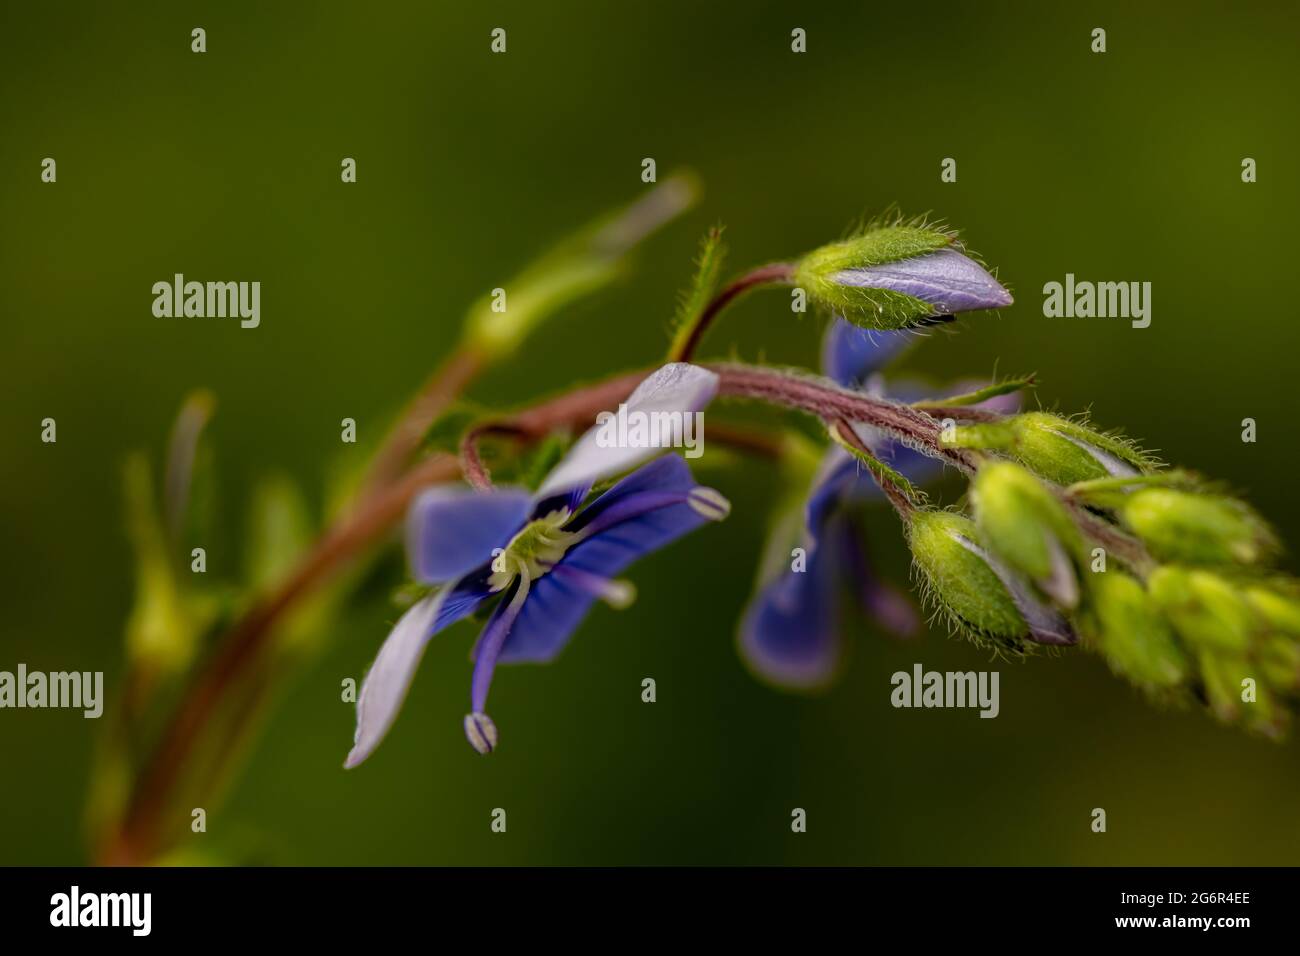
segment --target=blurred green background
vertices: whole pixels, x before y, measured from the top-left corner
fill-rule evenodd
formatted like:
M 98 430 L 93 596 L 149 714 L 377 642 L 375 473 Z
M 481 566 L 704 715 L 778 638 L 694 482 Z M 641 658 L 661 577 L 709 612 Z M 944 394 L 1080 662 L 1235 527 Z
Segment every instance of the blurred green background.
M 351 415 L 370 439 L 453 343 L 466 305 L 513 274 L 553 238 L 640 191 L 640 159 L 697 170 L 707 191 L 700 207 L 646 244 L 633 278 L 559 319 L 471 391 L 482 402 L 511 402 L 661 356 L 668 319 L 704 228 L 725 221 L 735 268 L 808 250 L 890 203 L 948 218 L 1018 294 L 1016 306 L 931 338 L 908 364 L 936 377 L 1038 371 L 1043 403 L 1083 411 L 1245 491 L 1293 544 L 1300 540 L 1300 511 L 1294 503 L 1296 327 L 1292 225 L 1297 207 L 1297 15 L 1280 4 L 1093 5 L 697 3 L 655 3 L 7 5 L 0 17 L 0 325 L 1 668 L 104 670 L 115 690 L 133 578 L 121 512 L 120 463 L 136 447 L 158 459 L 179 401 L 201 384 L 220 400 L 212 428 L 224 520 L 208 551 L 210 575 L 237 571 L 246 503 L 259 476 L 285 470 L 315 494 L 341 454 L 340 419 Z M 1256 741 L 1193 713 L 1159 713 L 1082 653 L 1001 665 L 1001 716 L 891 709 L 889 675 L 918 661 L 940 670 L 990 667 L 983 654 L 938 632 L 906 645 L 859 626 L 845 678 L 821 698 L 786 697 L 751 680 L 733 650 L 734 622 L 748 595 L 774 480 L 754 465 L 706 476 L 734 499 L 732 519 L 638 565 L 639 602 L 626 613 L 598 607 L 554 666 L 503 668 L 492 698 L 503 747 L 485 761 L 462 738 L 472 625 L 434 640 L 394 733 L 361 770 L 341 771 L 354 724 L 339 681 L 362 675 L 396 613 L 379 593 L 332 621 L 327 652 L 295 677 L 236 788 L 193 845 L 221 859 L 307 864 L 706 863 L 1293 864 L 1300 861 L 1300 744 Z M 0 863 L 75 863 L 86 859 L 81 822 L 95 722 L 68 711 L 0 711 Z M 747 298 L 709 339 L 704 352 L 813 365 L 823 322 L 792 318 L 781 293 Z M 262 281 L 262 325 L 153 318 L 150 286 L 173 275 Z M 1153 324 L 1043 318 L 1041 286 L 1070 272 L 1082 279 L 1152 281 Z M 873 545 L 898 580 L 908 572 L 895 518 L 877 515 Z M 489 54 L 489 30 L 508 29 L 508 54 Z M 339 183 L 341 157 L 358 159 L 358 184 Z M 38 441 L 43 417 L 58 419 L 58 444 Z M 808 810 L 808 833 L 790 833 L 791 807 Z M 1091 808 L 1107 808 L 1109 833 L 1090 832 Z M 492 808 L 508 810 L 508 834 L 489 832 Z M 57 158 L 58 184 L 38 180 L 43 157 Z M 808 53 L 790 53 L 791 28 L 807 29 Z M 192 27 L 207 29 L 208 53 L 190 53 Z M 644 676 L 658 680 L 658 703 L 640 703 Z M 957 159 L 958 182 L 940 183 L 940 160 Z M 1242 184 L 1240 161 L 1256 158 L 1260 181 Z M 1108 30 L 1108 53 L 1089 52 L 1095 26 Z M 1258 443 L 1240 442 L 1244 417 L 1259 421 Z

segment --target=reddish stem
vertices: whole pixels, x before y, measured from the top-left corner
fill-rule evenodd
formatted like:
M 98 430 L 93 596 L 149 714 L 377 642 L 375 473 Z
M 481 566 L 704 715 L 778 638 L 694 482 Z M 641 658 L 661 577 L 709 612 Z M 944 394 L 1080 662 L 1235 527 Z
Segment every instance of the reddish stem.
M 755 269 L 731 282 L 709 303 L 695 320 L 687 337 L 670 355 L 670 361 L 683 362 L 692 358 L 705 332 L 719 313 L 738 297 L 756 287 L 763 285 L 788 283 L 793 279 L 794 265 L 787 263 L 775 263 Z

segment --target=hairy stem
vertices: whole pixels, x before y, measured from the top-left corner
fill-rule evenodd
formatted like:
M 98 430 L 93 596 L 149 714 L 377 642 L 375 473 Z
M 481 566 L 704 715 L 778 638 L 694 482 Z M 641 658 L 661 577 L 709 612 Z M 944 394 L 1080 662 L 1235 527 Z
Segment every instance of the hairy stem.
M 625 400 L 649 372 L 645 370 L 623 374 L 549 398 L 505 418 L 471 430 L 461 445 L 461 459 L 439 454 L 418 462 L 387 484 L 379 484 L 320 538 L 285 580 L 255 601 L 225 634 L 190 686 L 161 734 L 159 743 L 138 777 L 118 829 L 100 850 L 103 863 L 145 863 L 165 849 L 168 803 L 184 773 L 195 744 L 227 690 L 259 660 L 282 616 L 379 540 L 399 521 L 412 499 L 428 484 L 453 480 L 463 470 L 470 482 L 486 488 L 489 479 L 477 450 L 478 439 L 488 433 L 508 434 L 528 444 L 558 429 L 584 429 L 593 423 L 597 414 Z M 940 422 L 922 410 L 847 389 L 808 374 L 737 364 L 707 366 L 718 375 L 720 397 L 755 400 L 808 413 L 856 438 L 847 421 L 864 423 L 884 431 L 905 444 L 970 474 L 979 460 L 968 450 L 945 447 L 940 439 Z M 385 450 L 396 461 L 405 459 L 419 443 L 410 439 L 419 421 L 421 436 L 445 399 L 448 377 L 473 375 L 475 361 L 464 357 L 452 360 L 433 381 L 442 383 L 423 392 Z M 1140 545 L 1075 503 L 1069 502 L 1084 530 L 1126 562 L 1141 563 Z M 715 438 L 743 449 L 779 456 L 781 446 L 757 431 L 725 426 L 712 430 Z M 881 482 L 899 512 L 913 505 L 889 481 Z
M 704 334 L 713 321 L 726 307 L 743 294 L 761 285 L 787 284 L 793 279 L 795 265 L 788 263 L 776 263 L 757 268 L 734 280 L 722 289 L 709 303 L 692 323 L 689 332 L 669 356 L 670 361 L 682 362 L 691 360 Z
M 811 414 L 830 424 L 843 419 L 867 424 L 886 432 L 906 445 L 945 462 L 969 474 L 975 470 L 975 460 L 969 451 L 945 446 L 940 440 L 941 423 L 921 410 L 864 393 L 843 388 L 825 379 L 805 374 L 763 367 L 728 363 L 707 365 L 720 379 L 719 394 L 725 397 L 746 398 L 795 409 Z
M 859 461 L 865 464 L 870 475 L 905 524 L 915 509 L 915 505 L 905 491 L 896 484 L 890 477 L 868 463 L 874 460 L 874 452 L 862 441 L 847 419 L 840 418 L 832 426 L 841 441 L 860 453 Z

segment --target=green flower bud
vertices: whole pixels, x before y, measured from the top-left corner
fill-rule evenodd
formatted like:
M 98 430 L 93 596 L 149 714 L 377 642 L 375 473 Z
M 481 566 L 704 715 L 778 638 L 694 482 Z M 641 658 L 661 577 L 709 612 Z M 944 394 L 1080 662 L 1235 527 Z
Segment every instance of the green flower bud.
M 1199 648 L 1209 648 L 1220 652 L 1244 654 L 1250 646 L 1252 634 L 1257 630 L 1257 620 L 1251 607 L 1231 583 L 1210 572 L 1163 565 L 1154 571 L 1148 580 L 1149 593 L 1180 635 L 1189 643 Z
M 1267 681 L 1261 679 L 1261 669 L 1242 656 L 1203 651 L 1199 658 L 1206 698 L 1215 715 L 1225 723 L 1241 723 L 1252 730 L 1274 738 L 1280 737 L 1285 730 L 1288 714 L 1280 706 Z
M 1029 413 L 1016 417 L 1010 423 L 1015 437 L 1011 455 L 1039 475 L 1062 485 L 1098 478 L 1138 474 L 1149 467 L 1149 462 L 1128 443 L 1057 416 L 1046 413 Z
M 917 510 L 912 513 L 909 526 L 909 540 L 916 563 L 929 588 L 929 594 L 956 627 L 976 641 L 989 640 L 1016 652 L 1025 650 L 1024 641 L 1069 645 L 1077 640 L 1065 619 L 1050 607 L 1038 601 L 1007 567 L 988 553 L 979 542 L 977 526 L 967 518 L 947 511 Z
M 1290 596 L 1260 585 L 1255 585 L 1245 589 L 1246 600 L 1269 632 L 1260 643 L 1258 663 L 1269 684 L 1281 691 L 1292 691 L 1300 689 L 1300 621 L 1300 602 Z
M 846 241 L 824 246 L 803 257 L 795 266 L 794 283 L 807 291 L 810 298 L 858 325 L 874 329 L 898 329 L 916 325 L 929 318 L 975 310 L 1001 308 L 1012 303 L 1011 295 L 978 263 L 958 249 L 953 234 L 931 225 L 902 223 L 870 228 Z
M 1154 467 L 1154 463 L 1130 443 L 1052 414 L 1036 412 L 1016 416 L 1001 422 L 959 426 L 944 441 L 949 446 L 995 450 L 1007 454 L 1041 477 L 1062 485 L 1110 477 L 1124 477 L 1136 475 Z
M 1086 638 L 1095 645 L 1114 671 L 1140 687 L 1167 688 L 1183 683 L 1188 675 L 1188 662 L 1172 631 L 1138 581 L 1118 570 L 1096 575 L 1089 589 L 1089 607 L 1081 622 L 1081 627 Z
M 1300 601 L 1260 586 L 1252 586 L 1245 589 L 1246 599 L 1269 628 L 1291 637 L 1300 637 Z
M 1273 635 L 1264 640 L 1258 656 L 1260 669 L 1270 685 L 1282 691 L 1294 691 L 1300 688 L 1300 647 L 1291 637 L 1282 635 Z
M 1276 542 L 1266 525 L 1243 503 L 1230 499 L 1166 488 L 1155 487 L 1138 491 L 1129 496 L 1120 510 L 1123 520 L 1143 541 L 1157 559 L 1197 564 L 1255 563 L 1275 551 Z
M 1204 650 L 1197 656 L 1208 702 L 1216 717 L 1227 723 L 1236 722 L 1241 715 L 1243 679 L 1251 676 L 1249 666 L 1244 658 L 1230 654 L 1226 655 Z
M 1079 598 L 1078 581 L 1070 555 L 1078 551 L 1079 539 L 1077 530 L 1060 503 L 1046 487 L 1026 470 L 1014 464 L 999 462 L 986 465 L 980 469 L 972 483 L 971 490 L 977 524 L 991 550 L 1016 570 L 1029 578 L 1061 607 L 1071 609 L 1077 606 Z

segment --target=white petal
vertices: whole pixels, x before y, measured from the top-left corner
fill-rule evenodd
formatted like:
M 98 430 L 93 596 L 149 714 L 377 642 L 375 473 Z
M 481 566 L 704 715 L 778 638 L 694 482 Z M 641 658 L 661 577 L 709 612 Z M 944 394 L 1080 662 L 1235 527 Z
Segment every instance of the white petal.
M 597 424 L 578 439 L 565 457 L 552 471 L 538 491 L 538 497 L 544 498 L 619 474 L 657 455 L 661 450 L 680 444 L 680 427 L 693 428 L 693 423 L 684 422 L 683 417 L 702 410 L 714 398 L 718 385 L 718 376 L 707 369 L 687 363 L 671 363 L 655 371 L 638 386 L 625 403 L 629 426 L 639 419 L 645 423 L 645 440 L 620 443 L 605 440 L 618 430 L 616 421 L 607 427 Z M 692 431 L 687 433 L 695 441 L 701 437 Z
M 432 631 L 437 615 L 445 597 L 453 588 L 449 586 L 424 598 L 407 610 L 384 642 L 364 681 L 357 702 L 357 724 L 353 746 L 344 764 L 345 768 L 355 767 L 367 758 L 377 747 L 392 725 L 403 703 Z

